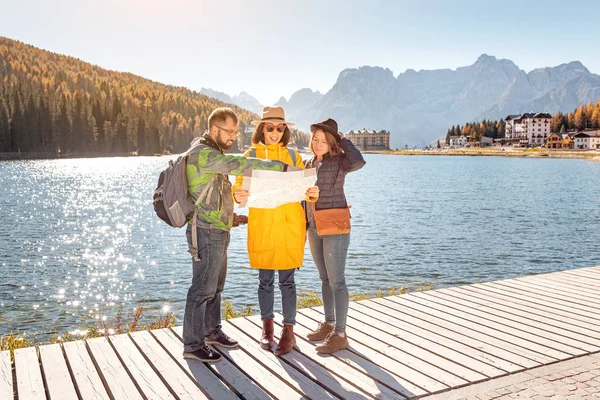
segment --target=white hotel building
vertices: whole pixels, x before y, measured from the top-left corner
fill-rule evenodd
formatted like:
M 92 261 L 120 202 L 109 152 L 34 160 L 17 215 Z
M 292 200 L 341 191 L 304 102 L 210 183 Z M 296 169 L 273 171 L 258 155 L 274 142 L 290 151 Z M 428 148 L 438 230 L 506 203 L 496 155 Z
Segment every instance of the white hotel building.
M 548 137 L 550 136 L 550 123 L 551 115 L 547 113 L 524 113 L 520 115 L 508 115 L 505 120 L 506 125 L 505 132 L 505 139 L 513 139 L 515 142 L 518 138 L 521 145 L 543 145 Z

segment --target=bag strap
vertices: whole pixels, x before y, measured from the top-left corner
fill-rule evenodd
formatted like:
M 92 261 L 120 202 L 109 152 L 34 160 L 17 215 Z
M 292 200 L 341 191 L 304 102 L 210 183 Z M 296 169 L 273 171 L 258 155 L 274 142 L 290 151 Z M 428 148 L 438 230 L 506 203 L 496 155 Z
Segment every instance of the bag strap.
M 212 194 L 212 184 L 215 178 L 215 175 L 213 175 L 203 190 L 199 195 L 195 203 L 194 202 L 195 208 L 192 223 L 192 245 L 189 251 L 193 257 L 195 261 L 199 261 L 198 252 L 197 224 L 198 207 L 204 197 L 205 200 L 209 198 L 208 193 Z
M 297 158 L 297 153 L 293 150 L 286 147 L 293 162 L 293 166 L 296 166 Z
M 256 158 L 256 149 L 252 148 L 249 151 L 249 157 Z

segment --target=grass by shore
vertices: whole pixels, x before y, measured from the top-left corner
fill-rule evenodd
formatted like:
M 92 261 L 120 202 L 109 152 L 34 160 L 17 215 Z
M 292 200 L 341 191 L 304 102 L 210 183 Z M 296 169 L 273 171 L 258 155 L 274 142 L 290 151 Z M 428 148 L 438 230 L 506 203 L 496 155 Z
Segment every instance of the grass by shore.
M 363 153 L 401 155 L 417 155 L 450 156 L 491 156 L 514 157 L 564 158 L 587 159 L 593 161 L 600 161 L 600 150 L 547 149 L 545 148 L 514 148 L 484 147 L 482 148 L 435 149 L 427 150 L 400 150 L 378 151 L 366 151 Z
M 0 351 L 10 350 L 12 359 L 12 352 L 17 349 L 39 345 L 60 343 L 91 338 L 102 337 L 145 330 L 168 328 L 175 326 L 177 319 L 172 312 L 154 317 L 150 323 L 141 323 L 146 319 L 148 312 L 144 301 L 140 301 L 135 309 L 128 315 L 124 315 L 123 310 L 119 310 L 116 317 L 105 321 L 101 321 L 94 325 L 90 325 L 70 332 L 57 333 L 47 342 L 37 343 L 33 340 L 27 338 L 20 332 L 11 332 L 7 335 L 0 337 Z M 350 301 L 356 301 L 398 295 L 411 292 L 421 292 L 433 289 L 433 284 L 419 284 L 414 287 L 408 286 L 394 286 L 384 290 L 380 289 L 375 293 L 350 293 Z M 226 319 L 253 315 L 255 311 L 253 306 L 243 306 L 236 310 L 229 299 L 224 299 L 222 317 Z M 297 304 L 298 309 L 318 306 L 322 306 L 322 300 L 316 291 L 299 290 Z

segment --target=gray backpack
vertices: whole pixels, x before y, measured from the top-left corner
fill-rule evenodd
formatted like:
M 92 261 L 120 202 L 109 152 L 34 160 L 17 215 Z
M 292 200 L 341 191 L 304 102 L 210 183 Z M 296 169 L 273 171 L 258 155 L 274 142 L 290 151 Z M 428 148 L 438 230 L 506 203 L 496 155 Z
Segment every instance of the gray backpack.
M 188 221 L 192 220 L 192 245 L 188 252 L 198 261 L 197 219 L 198 206 L 203 199 L 209 195 L 209 191 L 212 187 L 214 177 L 207 183 L 195 202 L 193 202 L 188 190 L 187 171 L 187 159 L 191 153 L 198 149 L 201 145 L 201 138 L 197 138 L 192 141 L 190 149 L 181 155 L 174 161 L 169 161 L 168 167 L 162 171 L 159 177 L 157 188 L 154 190 L 153 199 L 154 208 L 157 215 L 160 218 L 172 227 L 183 227 Z
M 159 176 L 158 183 L 153 195 L 153 204 L 157 216 L 169 225 L 173 227 L 182 227 L 191 219 L 196 217 L 198 204 L 203 195 L 199 196 L 195 205 L 192 199 L 188 192 L 188 185 L 186 172 L 187 160 L 188 156 L 200 146 L 199 137 L 192 142 L 190 149 L 178 157 L 175 161 L 171 160 L 167 168 L 162 171 Z M 207 185 L 206 189 L 211 185 Z

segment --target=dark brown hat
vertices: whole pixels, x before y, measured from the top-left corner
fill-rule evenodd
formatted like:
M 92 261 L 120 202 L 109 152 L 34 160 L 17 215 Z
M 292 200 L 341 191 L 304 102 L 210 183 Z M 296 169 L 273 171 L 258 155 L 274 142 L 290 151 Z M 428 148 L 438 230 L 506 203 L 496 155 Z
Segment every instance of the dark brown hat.
M 311 133 L 318 129 L 320 129 L 333 135 L 337 142 L 340 142 L 341 138 L 338 132 L 338 125 L 336 121 L 330 118 L 328 118 L 316 124 L 310 125 Z

